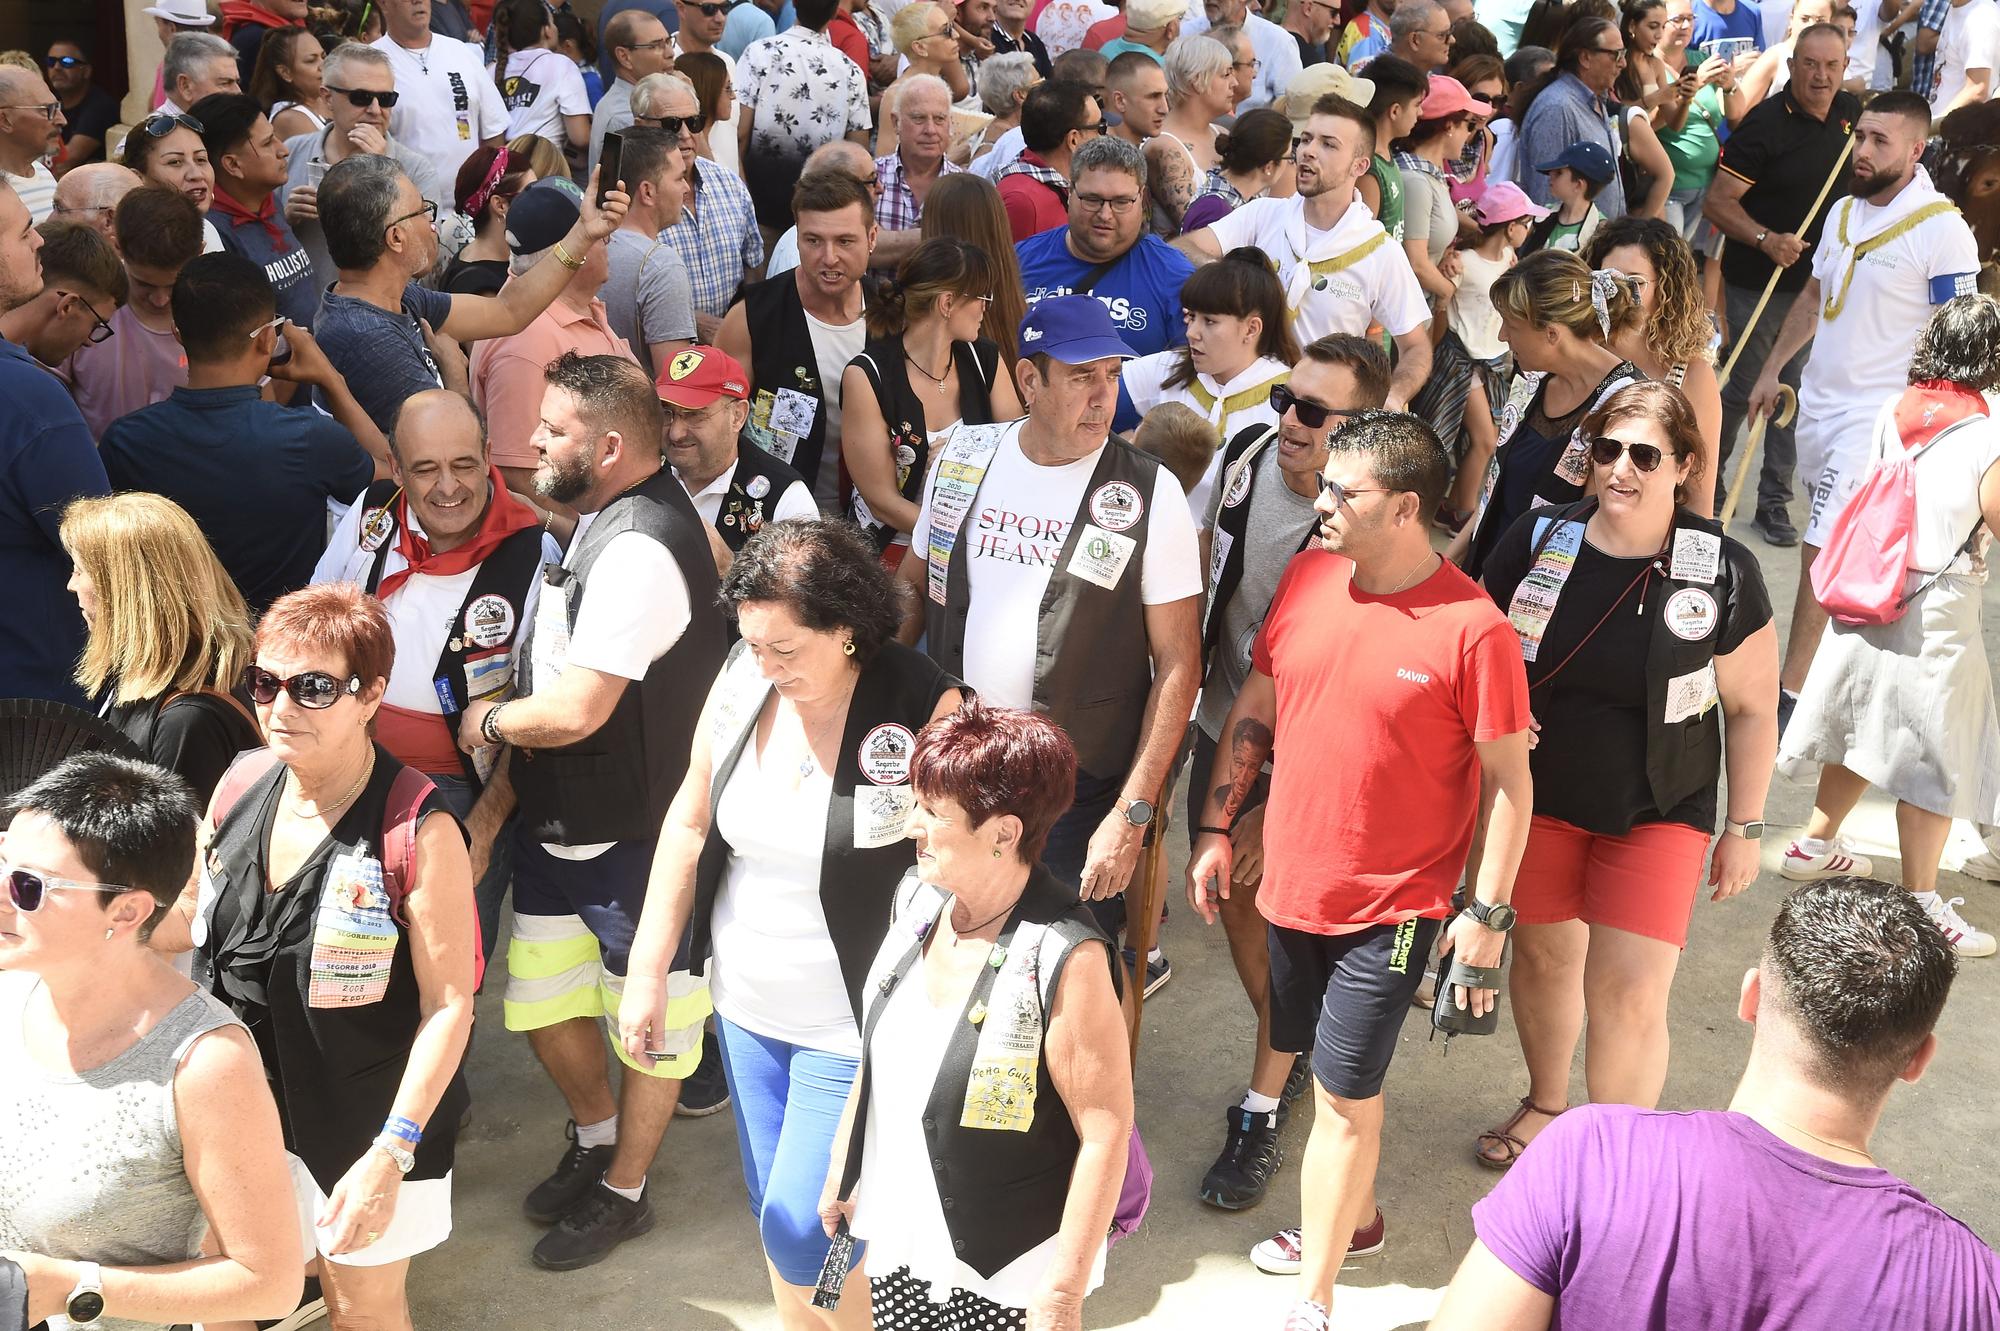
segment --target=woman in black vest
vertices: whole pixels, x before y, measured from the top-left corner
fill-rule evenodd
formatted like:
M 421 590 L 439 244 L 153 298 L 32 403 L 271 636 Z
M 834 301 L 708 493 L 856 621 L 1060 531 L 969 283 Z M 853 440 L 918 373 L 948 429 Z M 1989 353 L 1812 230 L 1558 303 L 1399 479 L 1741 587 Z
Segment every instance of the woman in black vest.
M 1741 893 L 1758 873 L 1763 810 L 1777 744 L 1777 638 L 1756 559 L 1714 522 L 1689 512 L 1686 499 L 1702 484 L 1700 430 L 1684 396 L 1666 384 L 1624 387 L 1582 422 L 1595 497 L 1570 505 L 1536 508 L 1496 542 L 1483 581 L 1521 638 L 1539 741 L 1534 751 L 1535 815 L 1511 903 L 1519 914 L 1509 986 L 1531 1086 L 1511 1119 L 1479 1138 L 1480 1163 L 1504 1169 L 1564 1105 L 1575 1046 L 1587 1011 L 1586 1079 L 1591 1101 L 1654 1106 L 1668 1067 L 1668 998 L 1718 816 L 1718 779 L 1727 762 L 1730 807 L 1706 877 L 1716 901 Z
M 893 285 L 884 284 L 867 310 L 870 340 L 847 367 L 842 384 L 842 459 L 855 486 L 854 515 L 874 536 L 890 569 L 899 564 L 917 517 L 933 441 L 957 425 L 1010 420 L 1023 414 L 1010 375 L 999 372 L 997 346 L 979 333 L 995 289 L 996 267 L 982 250 L 960 239 L 926 240 L 899 268 Z
M 194 520 L 171 500 L 146 492 L 77 499 L 64 510 L 59 537 L 74 566 L 69 583 L 88 627 L 88 638 L 74 676 L 98 715 L 123 732 L 150 761 L 185 778 L 203 808 L 235 755 L 264 743 L 246 706 L 230 693 L 250 657 L 250 617 L 244 601 Z
M 379 603 L 349 583 L 290 592 L 262 617 L 245 682 L 270 745 L 232 769 L 211 808 L 212 831 L 197 883 L 162 923 L 154 945 L 169 951 L 195 947 L 195 979 L 221 998 L 252 1031 L 277 1103 L 303 1214 L 309 1213 L 333 1327 L 409 1325 L 405 1286 L 409 1259 L 442 1243 L 449 1233 L 455 1136 L 469 1100 L 459 1068 L 471 1026 L 477 947 L 470 865 L 463 831 L 431 784 L 372 741 L 369 730 L 386 689 L 394 652 L 392 632 Z
M 924 729 L 914 755 L 916 871 L 896 893 L 896 914 L 869 975 L 864 1074 L 850 1102 L 836 1159 L 846 1161 L 840 1178 L 829 1177 L 820 1213 L 829 1234 L 844 1224 L 869 1243 L 877 1326 L 1078 1329 L 1084 1296 L 1101 1283 L 1108 1235 L 1125 1179 L 1133 1115 L 1130 1063 L 1109 943 L 1070 888 L 1038 862 L 1050 829 L 1074 796 L 1075 750 L 1061 728 L 1042 714 L 972 704 Z
M 792 520 L 769 525 L 742 547 L 721 587 L 742 634 L 714 684 L 695 738 L 686 777 L 663 827 L 619 1013 L 620 1040 L 635 1062 L 647 1067 L 665 1021 L 668 970 L 708 971 L 748 1188 L 786 1326 L 803 1324 L 829 1246 L 817 1216 L 834 1129 L 859 1062 L 862 983 L 889 921 L 891 894 L 914 858 L 904 830 L 914 803 L 909 773 L 916 732 L 963 700 L 959 686 L 927 657 L 893 641 L 900 616 L 894 583 L 857 527 L 839 520 Z M 836 1326 L 869 1327 L 866 1299 L 842 1304 Z
M 1447 554 L 1477 578 L 1498 539 L 1533 505 L 1571 502 L 1583 496 L 1590 471 L 1580 422 L 1615 390 L 1644 376 L 1606 346 L 1615 333 L 1641 317 L 1629 285 L 1606 270 L 1593 271 L 1571 252 L 1543 251 L 1525 258 L 1492 283 L 1491 300 L 1501 319 L 1501 332 L 1527 382 L 1518 384 L 1503 412 L 1497 451 L 1483 488 L 1480 512 L 1453 540 Z

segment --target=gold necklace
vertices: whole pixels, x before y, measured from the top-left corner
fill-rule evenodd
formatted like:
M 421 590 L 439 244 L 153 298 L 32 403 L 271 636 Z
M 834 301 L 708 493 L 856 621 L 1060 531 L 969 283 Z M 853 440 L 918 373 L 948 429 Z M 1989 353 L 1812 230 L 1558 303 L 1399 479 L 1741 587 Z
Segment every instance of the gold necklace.
M 1825 1138 L 1773 1113 L 1769 1116 L 1776 1122 L 1792 1131 L 1805 1136 L 1827 1147 L 1861 1156 L 1872 1165 L 1874 1162 L 1871 1154 L 1865 1149 Z
M 302 818 L 325 817 L 330 809 L 337 810 L 346 806 L 357 794 L 372 773 L 375 757 L 371 746 L 366 765 L 358 778 L 339 799 L 332 804 L 316 803 L 314 808 L 309 811 L 303 808 L 296 794 L 291 801 L 291 811 L 294 816 Z M 288 778 L 295 791 L 301 789 L 296 773 L 288 772 Z
M 1399 593 L 1407 587 L 1415 577 L 1418 571 L 1424 568 L 1434 556 L 1435 552 L 1428 552 L 1419 563 L 1388 595 L 1394 595 Z

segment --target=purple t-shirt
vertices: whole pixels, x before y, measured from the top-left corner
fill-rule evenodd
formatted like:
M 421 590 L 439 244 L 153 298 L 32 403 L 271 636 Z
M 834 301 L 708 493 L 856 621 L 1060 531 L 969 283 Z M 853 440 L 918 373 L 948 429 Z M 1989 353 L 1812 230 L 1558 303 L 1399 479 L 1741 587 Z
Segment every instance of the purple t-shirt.
M 1746 1116 L 1724 1112 L 1660 1112 L 1593 1104 L 1569 1111 L 1549 1126 L 1473 1213 L 1477 1236 L 1504 1265 L 1557 1302 L 1550 1329 L 1699 1328 L 1703 1331 L 1889 1330 L 1986 1331 L 2000 1322 L 2000 1258 L 1971 1231 L 1886 1170 L 1834 1163 L 1787 1145 Z

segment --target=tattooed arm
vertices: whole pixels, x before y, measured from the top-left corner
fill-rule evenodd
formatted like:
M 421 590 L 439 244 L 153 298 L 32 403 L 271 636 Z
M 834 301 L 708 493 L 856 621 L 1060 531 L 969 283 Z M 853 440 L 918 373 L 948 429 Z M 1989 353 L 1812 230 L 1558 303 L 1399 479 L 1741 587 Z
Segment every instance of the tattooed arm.
M 1206 776 L 1208 793 L 1204 801 L 1200 827 L 1228 829 L 1233 826 L 1264 764 L 1272 753 L 1276 712 L 1275 686 L 1271 677 L 1252 668 L 1224 724 L 1213 768 Z M 1228 897 L 1230 888 L 1231 842 L 1226 832 L 1198 832 L 1188 870 L 1188 894 L 1191 907 L 1212 925 L 1219 914 L 1215 896 Z M 1204 773 L 1190 773 L 1190 780 L 1203 780 Z
M 1144 150 L 1147 161 L 1148 193 L 1172 221 L 1176 230 L 1194 197 L 1198 184 L 1186 150 L 1169 135 L 1161 134 L 1148 141 Z

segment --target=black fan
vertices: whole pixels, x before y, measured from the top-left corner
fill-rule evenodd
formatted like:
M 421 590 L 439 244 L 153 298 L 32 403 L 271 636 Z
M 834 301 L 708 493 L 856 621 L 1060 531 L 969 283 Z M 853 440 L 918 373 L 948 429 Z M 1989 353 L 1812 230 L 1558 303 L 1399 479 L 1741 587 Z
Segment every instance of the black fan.
M 82 752 L 105 751 L 135 759 L 145 756 L 122 732 L 88 712 L 66 704 L 40 699 L 0 699 L 0 802 L 10 798 L 66 758 Z

